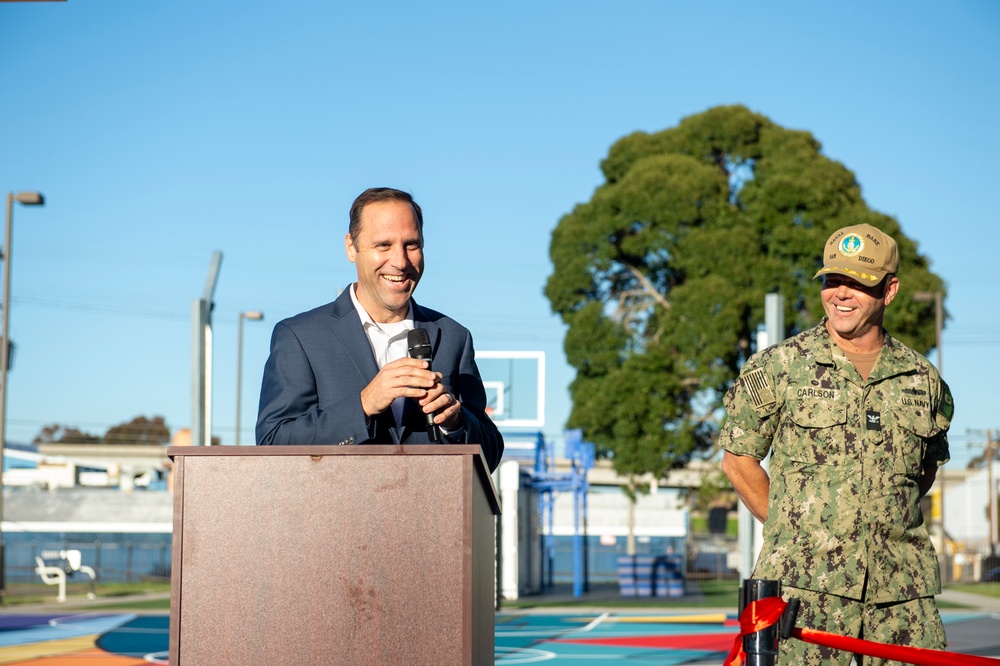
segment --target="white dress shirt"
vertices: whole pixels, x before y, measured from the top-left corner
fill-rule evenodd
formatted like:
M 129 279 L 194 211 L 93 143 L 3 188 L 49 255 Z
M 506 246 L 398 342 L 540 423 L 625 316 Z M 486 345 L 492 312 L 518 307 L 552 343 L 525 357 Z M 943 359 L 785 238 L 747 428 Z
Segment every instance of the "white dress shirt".
M 379 369 L 391 362 L 408 356 L 408 346 L 407 342 L 408 332 L 414 328 L 412 301 L 408 306 L 407 317 L 400 322 L 379 324 L 372 319 L 358 299 L 355 292 L 356 283 L 350 287 L 350 295 L 361 320 L 367 338 L 370 344 Z M 402 414 L 405 398 L 398 398 L 393 401 L 391 407 L 397 426 L 401 425 Z

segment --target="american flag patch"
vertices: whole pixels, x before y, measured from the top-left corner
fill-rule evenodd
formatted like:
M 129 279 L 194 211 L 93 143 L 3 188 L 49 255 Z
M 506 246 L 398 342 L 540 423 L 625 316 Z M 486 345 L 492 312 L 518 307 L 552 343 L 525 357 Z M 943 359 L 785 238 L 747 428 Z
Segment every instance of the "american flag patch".
M 775 403 L 776 399 L 770 386 L 766 375 L 762 369 L 758 368 L 747 373 L 743 378 L 743 384 L 747 391 L 754 406 L 760 408 Z

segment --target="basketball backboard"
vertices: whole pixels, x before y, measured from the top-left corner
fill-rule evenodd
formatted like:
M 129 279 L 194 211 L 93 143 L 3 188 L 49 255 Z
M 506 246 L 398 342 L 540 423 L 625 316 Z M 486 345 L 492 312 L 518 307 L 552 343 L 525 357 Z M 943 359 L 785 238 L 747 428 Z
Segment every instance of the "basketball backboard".
M 521 427 L 544 428 L 545 352 L 531 351 L 477 351 L 476 359 L 487 393 L 488 405 L 487 409 L 493 421 L 500 427 Z

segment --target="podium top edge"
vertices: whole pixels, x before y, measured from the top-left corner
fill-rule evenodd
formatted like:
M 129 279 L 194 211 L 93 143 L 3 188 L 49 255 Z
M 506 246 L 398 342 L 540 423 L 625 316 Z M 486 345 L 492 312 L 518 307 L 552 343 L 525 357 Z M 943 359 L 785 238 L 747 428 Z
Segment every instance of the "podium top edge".
M 228 456 L 252 456 L 257 457 L 280 456 L 308 456 L 312 457 L 335 456 L 471 456 L 474 460 L 474 467 L 478 469 L 495 515 L 501 512 L 497 490 L 479 444 L 427 444 L 393 445 L 366 445 L 345 446 L 329 445 L 302 445 L 258 446 L 254 445 L 226 446 L 169 446 L 166 451 L 168 457 L 172 460 L 177 457 Z
M 371 455 L 377 456 L 400 455 L 482 455 L 481 448 L 478 444 L 464 444 L 368 445 L 347 446 L 327 445 L 297 445 L 263 446 L 250 445 L 184 446 L 173 445 L 168 447 L 166 452 L 169 457 L 182 456 L 216 456 L 220 455 L 282 456 Z

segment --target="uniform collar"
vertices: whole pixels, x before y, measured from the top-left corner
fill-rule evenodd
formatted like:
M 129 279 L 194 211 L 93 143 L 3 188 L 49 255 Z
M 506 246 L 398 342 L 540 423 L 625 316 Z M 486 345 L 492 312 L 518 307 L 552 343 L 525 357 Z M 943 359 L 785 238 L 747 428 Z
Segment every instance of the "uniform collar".
M 907 347 L 892 337 L 888 332 L 883 329 L 884 338 L 879 358 L 872 370 L 868 383 L 878 381 L 910 371 L 915 367 L 912 355 Z M 813 338 L 823 342 L 814 347 L 814 358 L 817 363 L 832 366 L 839 369 L 845 364 L 853 368 L 845 354 L 837 345 L 826 328 L 826 318 L 824 317 L 819 324 L 809 331 Z

